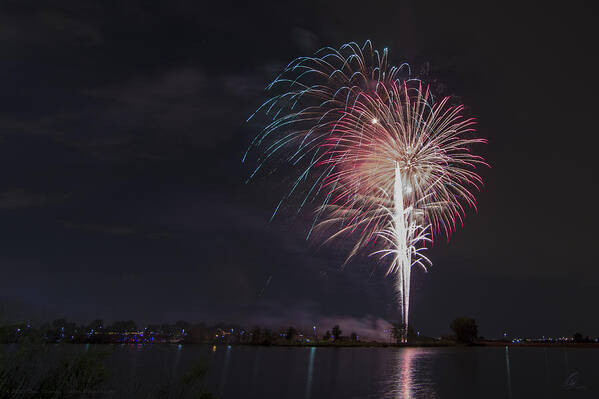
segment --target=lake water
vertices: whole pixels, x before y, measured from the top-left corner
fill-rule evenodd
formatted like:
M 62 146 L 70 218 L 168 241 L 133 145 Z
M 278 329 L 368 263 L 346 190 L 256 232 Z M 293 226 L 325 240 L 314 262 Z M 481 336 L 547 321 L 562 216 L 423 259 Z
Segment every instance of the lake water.
M 225 399 L 256 398 L 267 399 L 350 398 L 461 398 L 599 398 L 599 349 L 575 348 L 485 347 L 457 348 L 321 348 L 226 346 L 181 346 L 156 345 L 152 346 L 97 346 L 112 351 L 106 361 L 111 371 L 109 397 L 145 397 L 157 391 L 158 387 L 177 383 L 199 360 L 209 368 L 204 387 L 220 398 Z M 85 345 L 63 345 L 54 350 L 85 350 Z

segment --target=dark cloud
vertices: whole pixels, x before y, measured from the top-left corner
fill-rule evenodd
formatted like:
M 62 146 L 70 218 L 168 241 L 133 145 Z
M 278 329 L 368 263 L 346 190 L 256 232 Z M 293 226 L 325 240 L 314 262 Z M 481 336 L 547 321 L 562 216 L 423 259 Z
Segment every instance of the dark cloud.
M 43 206 L 52 203 L 63 201 L 68 197 L 68 194 L 60 195 L 54 195 L 42 193 L 37 193 L 29 192 L 22 188 L 15 188 L 0 192 L 0 209 L 11 210 L 20 208 L 37 207 Z
M 313 53 L 321 47 L 320 41 L 315 33 L 309 30 L 297 27 L 292 31 L 293 38 L 297 45 L 299 50 L 306 54 L 310 54 Z
M 91 4 L 84 4 L 80 2 L 65 2 L 53 4 L 49 2 L 19 1 L 7 1 L 0 7 L 0 45 L 23 49 L 38 49 L 42 46 L 95 46 L 103 44 L 103 37 L 101 31 L 94 20 L 101 9 Z M 35 29 L 30 28 L 35 25 Z
M 104 233 L 118 236 L 125 235 L 131 235 L 136 234 L 137 230 L 131 227 L 121 226 L 114 226 L 95 224 L 80 224 L 63 221 L 63 225 L 68 229 L 79 229 L 88 231 Z

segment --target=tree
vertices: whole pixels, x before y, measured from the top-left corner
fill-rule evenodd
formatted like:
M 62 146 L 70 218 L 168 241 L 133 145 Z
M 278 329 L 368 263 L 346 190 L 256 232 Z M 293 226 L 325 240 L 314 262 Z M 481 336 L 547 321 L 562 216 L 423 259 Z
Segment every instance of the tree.
M 124 332 L 132 332 L 137 330 L 136 323 L 131 320 L 127 320 L 129 321 L 116 321 L 111 325 L 109 329 L 110 331 L 123 333 Z
M 394 339 L 395 339 L 397 344 L 399 344 L 405 341 L 405 324 L 401 323 L 394 323 L 392 327 L 392 335 Z
M 52 328 L 52 326 L 47 322 L 46 322 L 40 326 L 39 330 L 41 335 L 44 339 L 45 340 L 51 341 L 55 339 L 56 337 L 56 330 Z
M 66 319 L 62 318 L 64 319 L 57 319 L 52 322 L 52 326 L 56 329 L 60 329 L 66 325 L 67 323 Z
M 180 320 L 175 323 L 175 330 L 177 333 L 181 333 L 185 332 L 188 333 L 191 329 L 192 326 L 190 322 Z
M 475 340 L 478 334 L 478 331 L 476 323 L 474 319 L 466 317 L 459 317 L 454 319 L 450 325 L 451 330 L 455 333 L 458 342 L 470 344 Z
M 297 335 L 297 330 L 292 326 L 290 326 L 287 330 L 285 334 L 285 336 L 288 341 L 290 341 L 294 340 Z
M 173 326 L 167 323 L 163 323 L 157 328 L 164 334 L 172 335 L 175 331 L 175 326 Z
M 323 337 L 324 340 L 329 340 L 331 338 L 331 334 L 330 331 L 327 330 L 325 333 L 325 335 Z
M 16 324 L 0 326 L 0 344 L 19 343 L 28 343 L 30 344 L 43 342 L 43 339 L 38 330 L 33 328 L 27 323 L 19 323 Z M 1 363 L 0 366 L 0 392 L 2 392 L 2 378 L 5 376 L 2 370 Z M 0 354 L 0 360 L 2 360 L 3 354 Z
M 67 322 L 67 320 L 63 318 L 64 319 L 57 319 L 52 322 L 52 326 L 55 330 L 55 337 L 51 337 L 57 341 L 66 340 L 71 340 L 71 337 L 76 334 L 76 324 L 72 322 Z
M 260 329 L 261 328 L 257 326 L 253 328 L 251 334 L 252 338 L 251 339 L 251 343 L 257 345 L 262 343 L 262 330 Z
M 573 341 L 576 343 L 584 342 L 583 336 L 580 332 L 576 332 L 573 336 Z
M 104 324 L 102 319 L 97 319 L 93 321 L 87 326 L 87 330 L 89 331 L 94 330 L 95 332 L 100 331 L 104 328 L 103 327 Z
M 334 341 L 337 341 L 341 335 L 342 334 L 342 330 L 340 329 L 339 325 L 335 325 L 332 330 L 332 335 L 334 339 Z
M 274 339 L 273 335 L 274 335 L 272 331 L 267 328 L 264 328 L 262 331 L 262 342 L 260 342 L 264 345 L 270 345 L 273 343 Z
M 408 326 L 407 331 L 406 332 L 405 324 L 401 323 L 393 323 L 391 333 L 397 344 L 404 343 L 413 342 L 417 336 L 412 326 Z

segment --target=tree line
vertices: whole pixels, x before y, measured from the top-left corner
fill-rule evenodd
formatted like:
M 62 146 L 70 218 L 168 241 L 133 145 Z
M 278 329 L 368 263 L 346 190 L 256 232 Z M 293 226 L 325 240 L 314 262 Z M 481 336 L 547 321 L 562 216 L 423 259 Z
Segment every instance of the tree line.
M 358 333 L 352 332 L 348 336 L 344 336 L 340 326 L 336 325 L 321 336 L 316 335 L 316 331 L 310 330 L 306 332 L 293 326 L 276 329 L 258 326 L 248 329 L 238 324 L 221 322 L 213 325 L 202 323 L 193 324 L 186 321 L 179 321 L 175 323 L 151 324 L 141 328 L 133 320 L 120 320 L 106 325 L 102 319 L 97 319 L 87 324 L 78 324 L 62 318 L 36 326 L 26 323 L 19 323 L 0 326 L 0 343 L 40 342 L 53 343 L 153 343 L 208 343 L 268 345 L 283 344 L 355 342 L 359 341 Z

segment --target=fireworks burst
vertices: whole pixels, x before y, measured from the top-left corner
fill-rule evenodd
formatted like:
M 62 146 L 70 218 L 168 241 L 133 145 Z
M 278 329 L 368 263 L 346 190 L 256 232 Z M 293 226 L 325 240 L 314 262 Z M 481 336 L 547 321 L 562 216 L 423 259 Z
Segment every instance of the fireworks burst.
M 328 47 L 321 50 L 313 57 L 301 57 L 291 62 L 266 89 L 273 94 L 256 112 L 263 111 L 271 120 L 249 146 L 264 150 L 250 179 L 269 162 L 283 160 L 289 163 L 298 174 L 289 191 L 276 207 L 273 218 L 283 202 L 291 196 L 302 182 L 307 185 L 298 212 L 309 202 L 319 200 L 310 234 L 315 227 L 334 231 L 327 241 L 345 235 L 355 238 L 355 245 L 348 256 L 348 260 L 369 243 L 376 246 L 373 255 L 391 259 L 388 273 L 397 275 L 396 289 L 405 332 L 408 325 L 411 268 L 417 265 L 425 269 L 432 263 L 423 252 L 436 234 L 443 233 L 448 237 L 461 221 L 465 212 L 464 205 L 476 208 L 473 191 L 483 184 L 474 168 L 485 161 L 470 152 L 470 146 L 486 141 L 473 135 L 475 120 L 463 117 L 463 106 L 452 106 L 448 97 L 436 103 L 429 89 L 419 80 L 411 78 L 408 64 L 396 67 L 389 64 L 387 49 L 379 53 L 368 40 L 363 47 L 351 42 L 338 49 Z

